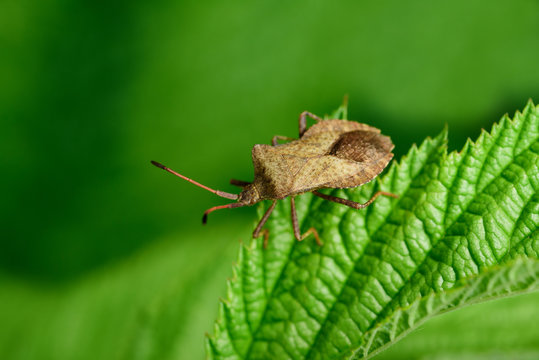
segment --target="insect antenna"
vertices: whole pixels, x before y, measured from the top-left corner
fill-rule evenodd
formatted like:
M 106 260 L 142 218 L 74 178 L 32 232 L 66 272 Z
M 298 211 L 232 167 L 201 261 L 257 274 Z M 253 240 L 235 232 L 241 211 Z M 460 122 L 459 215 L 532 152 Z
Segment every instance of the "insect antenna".
M 223 205 L 213 207 L 209 209 L 204 212 L 202 220 L 203 224 L 206 224 L 207 220 L 208 214 L 216 210 L 223 209 L 240 207 L 247 206 L 246 204 L 240 203 L 233 203 L 229 204 Z
M 155 161 L 151 161 L 151 163 L 155 166 L 175 175 L 193 184 L 211 192 L 215 194 L 224 198 L 235 200 L 239 199 L 239 195 L 225 192 L 219 190 L 215 190 L 199 183 L 187 177 L 182 175 L 167 167 Z M 236 206 L 228 206 L 231 207 L 238 207 Z M 230 204 L 228 205 L 232 205 L 234 204 Z

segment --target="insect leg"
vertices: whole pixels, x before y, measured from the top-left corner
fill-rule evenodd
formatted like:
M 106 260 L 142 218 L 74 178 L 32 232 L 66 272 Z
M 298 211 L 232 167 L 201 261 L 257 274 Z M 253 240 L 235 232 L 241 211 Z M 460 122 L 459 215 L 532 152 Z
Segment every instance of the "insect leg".
M 240 187 L 244 187 L 252 183 L 240 180 L 232 179 L 230 180 L 230 184 L 236 186 Z
M 299 119 L 299 134 L 300 138 L 301 138 L 306 130 L 306 121 L 307 116 L 317 121 L 323 121 L 323 119 L 318 116 L 311 113 L 307 111 L 305 111 L 300 114 Z
M 268 208 L 258 224 L 253 233 L 253 238 L 259 238 L 261 231 L 264 237 L 264 249 L 265 247 L 266 249 L 268 240 L 269 232 L 266 228 L 262 230 L 263 225 L 264 226 L 275 207 L 278 200 L 274 200 L 270 207 Z
M 318 245 L 321 246 L 322 244 L 319 237 L 318 233 L 314 227 L 309 228 L 303 235 L 301 234 L 299 226 L 296 212 L 294 196 L 290 196 L 291 207 L 291 211 L 292 223 L 294 231 L 294 234 L 297 240 L 300 241 L 304 240 L 305 238 L 311 234 L 313 234 L 315 238 Z
M 285 140 L 289 141 L 296 140 L 293 138 L 288 137 L 284 136 L 276 135 L 272 138 L 272 145 L 274 146 L 278 145 L 278 140 Z
M 368 201 L 362 204 L 362 203 L 355 202 L 350 200 L 328 195 L 315 191 L 311 192 L 317 196 L 324 199 L 351 207 L 357 209 L 361 209 L 366 207 L 370 205 L 377 197 L 381 195 L 393 197 L 398 199 L 398 196 L 394 194 L 387 192 L 379 191 L 374 194 Z

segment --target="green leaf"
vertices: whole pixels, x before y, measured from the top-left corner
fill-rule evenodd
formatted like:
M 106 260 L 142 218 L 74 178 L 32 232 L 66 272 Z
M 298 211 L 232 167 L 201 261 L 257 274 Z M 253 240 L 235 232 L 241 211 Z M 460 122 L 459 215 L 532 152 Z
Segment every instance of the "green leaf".
M 94 272 L 76 282 L 62 286 L 47 286 L 27 282 L 17 278 L 10 277 L 0 271 L 0 359 L 18 360 L 37 359 L 43 360 L 76 359 L 80 360 L 91 359 L 129 360 L 138 359 L 201 359 L 204 355 L 203 333 L 210 328 L 217 311 L 214 300 L 224 291 L 224 281 L 237 248 L 236 242 L 215 242 L 216 238 L 224 234 L 245 237 L 251 232 L 247 225 L 233 219 L 225 224 L 214 223 L 204 231 L 186 231 L 163 238 L 130 257 Z
M 395 345 L 374 358 L 378 360 L 387 359 L 391 360 L 430 359 L 517 359 L 539 359 L 539 332 L 538 315 L 539 291 L 519 296 L 513 296 L 465 307 L 458 311 L 453 311 L 434 317 Z
M 512 121 L 505 115 L 489 134 L 483 131 L 476 142 L 468 141 L 460 152 L 446 153 L 447 129 L 434 139 L 427 139 L 417 149 L 414 145 L 400 163 L 394 162 L 385 175 L 360 188 L 330 191 L 333 195 L 365 203 L 378 189 L 399 194 L 399 199 L 379 198 L 366 209 L 356 210 L 304 194 L 296 200 L 302 231 L 315 226 L 325 244 L 319 248 L 311 238 L 299 243 L 293 237 L 288 202 L 280 202 L 266 226 L 270 231 L 269 247 L 264 250 L 260 239 L 241 247 L 233 279 L 229 280 L 227 298 L 221 302 L 214 332 L 207 340 L 207 356 L 216 359 L 352 359 L 369 358 L 433 316 L 472 303 L 537 289 L 539 270 L 539 234 L 536 229 L 539 218 L 538 174 L 539 132 L 538 125 L 539 109 L 530 102 Z M 261 205 L 259 215 L 265 211 Z

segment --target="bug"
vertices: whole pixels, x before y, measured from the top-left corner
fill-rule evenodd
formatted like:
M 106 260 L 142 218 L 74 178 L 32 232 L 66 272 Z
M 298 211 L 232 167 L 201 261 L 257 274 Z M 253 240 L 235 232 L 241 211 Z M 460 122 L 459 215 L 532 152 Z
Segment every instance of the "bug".
M 377 191 L 365 204 L 321 193 L 317 190 L 327 188 L 350 188 L 360 186 L 372 180 L 386 167 L 393 156 L 391 152 L 394 146 L 389 137 L 382 135 L 379 129 L 353 121 L 333 119 L 325 120 L 305 110 L 299 117 L 299 139 L 276 135 L 272 138 L 271 145 L 257 144 L 252 148 L 252 158 L 254 166 L 254 180 L 249 182 L 232 179 L 230 183 L 243 189 L 240 194 L 233 194 L 207 187 L 155 161 L 151 161 L 152 164 L 219 196 L 236 201 L 230 204 L 215 206 L 205 211 L 203 217 L 203 224 L 207 221 L 208 214 L 216 210 L 249 206 L 264 200 L 272 200 L 271 204 L 264 214 L 253 232 L 253 239 L 264 235 L 264 247 L 267 247 L 269 231 L 263 227 L 276 205 L 277 201 L 290 197 L 291 217 L 295 237 L 299 242 L 312 234 L 318 244 L 322 244 L 317 230 L 312 227 L 302 234 L 299 227 L 294 197 L 308 191 L 321 198 L 357 209 L 365 208 L 381 195 L 399 197 L 389 192 Z M 307 116 L 317 122 L 307 129 Z M 283 140 L 289 143 L 278 144 Z

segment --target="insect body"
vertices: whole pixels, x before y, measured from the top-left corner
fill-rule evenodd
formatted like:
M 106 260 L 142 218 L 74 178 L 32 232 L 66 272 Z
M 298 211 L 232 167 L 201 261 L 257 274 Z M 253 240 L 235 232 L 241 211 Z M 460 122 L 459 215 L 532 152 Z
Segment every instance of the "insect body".
M 238 200 L 234 203 L 213 207 L 205 211 L 202 223 L 206 223 L 208 214 L 219 209 L 249 206 L 264 200 L 274 200 L 253 232 L 254 239 L 264 234 L 264 246 L 267 245 L 268 231 L 262 229 L 278 201 L 290 196 L 293 229 L 296 238 L 299 242 L 312 233 L 320 246 L 321 241 L 315 228 L 311 228 L 301 235 L 297 218 L 294 199 L 296 195 L 309 192 L 321 198 L 358 209 L 368 206 L 380 195 L 398 197 L 393 194 L 380 191 L 374 194 L 370 200 L 363 204 L 321 193 L 316 190 L 327 188 L 351 188 L 367 183 L 376 177 L 387 165 L 393 156 L 391 152 L 394 146 L 389 137 L 380 134 L 380 130 L 358 122 L 343 120 L 324 120 L 310 112 L 303 112 L 299 118 L 299 139 L 295 140 L 287 137 L 273 136 L 272 145 L 254 145 L 252 152 L 255 173 L 253 182 L 247 182 L 231 179 L 231 184 L 242 187 L 243 191 L 238 195 L 211 189 L 156 162 L 152 161 L 154 165 L 174 174 L 194 184 L 225 198 Z M 306 130 L 307 116 L 318 122 Z M 278 140 L 293 140 L 285 144 L 278 144 Z

